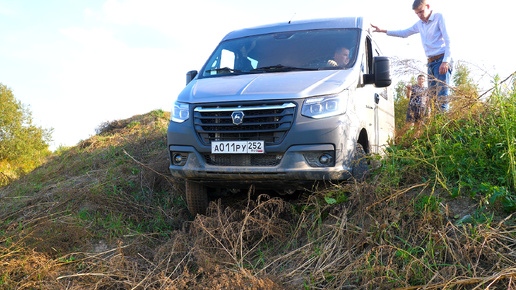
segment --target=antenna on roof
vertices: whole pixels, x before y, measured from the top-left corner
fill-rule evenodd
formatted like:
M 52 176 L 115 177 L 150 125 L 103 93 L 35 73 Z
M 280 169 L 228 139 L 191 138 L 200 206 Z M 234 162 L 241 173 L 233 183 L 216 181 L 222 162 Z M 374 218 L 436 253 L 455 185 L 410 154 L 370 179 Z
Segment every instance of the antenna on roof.
M 292 24 L 291 23 L 293 19 L 296 14 L 297 13 L 294 13 L 288 23 L 288 24 Z

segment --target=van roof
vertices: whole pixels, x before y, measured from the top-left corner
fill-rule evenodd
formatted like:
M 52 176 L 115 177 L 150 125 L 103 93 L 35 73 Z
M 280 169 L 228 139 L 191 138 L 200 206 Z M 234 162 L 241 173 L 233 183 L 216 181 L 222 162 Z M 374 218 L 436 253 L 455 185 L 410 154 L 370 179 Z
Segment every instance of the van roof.
M 318 29 L 350 28 L 357 28 L 362 29 L 364 21 L 362 17 L 343 17 L 341 18 L 331 18 L 321 19 L 303 20 L 272 24 L 232 31 L 225 36 L 223 40 L 233 39 L 255 35 L 265 34 L 278 32 L 307 30 Z

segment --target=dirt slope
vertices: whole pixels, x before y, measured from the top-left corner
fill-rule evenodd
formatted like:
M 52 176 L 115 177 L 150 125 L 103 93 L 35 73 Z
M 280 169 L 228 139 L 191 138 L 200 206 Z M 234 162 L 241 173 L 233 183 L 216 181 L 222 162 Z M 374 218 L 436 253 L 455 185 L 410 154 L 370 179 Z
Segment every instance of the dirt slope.
M 0 289 L 7 289 L 186 289 L 298 289 L 302 288 L 383 289 L 419 287 L 468 289 L 478 287 L 516 288 L 516 230 L 512 216 L 482 224 L 458 223 L 459 219 L 475 212 L 476 204 L 467 198 L 448 201 L 432 190 L 432 184 L 417 184 L 401 189 L 383 187 L 374 177 L 362 184 L 352 182 L 333 186 L 323 191 L 302 195 L 295 199 L 285 200 L 265 194 L 258 195 L 250 189 L 249 195 L 234 199 L 231 204 L 212 202 L 206 216 L 191 217 L 186 209 L 181 184 L 169 178 L 166 145 L 166 130 L 170 114 L 155 110 L 147 114 L 100 125 L 98 134 L 52 157 L 40 168 L 0 190 Z

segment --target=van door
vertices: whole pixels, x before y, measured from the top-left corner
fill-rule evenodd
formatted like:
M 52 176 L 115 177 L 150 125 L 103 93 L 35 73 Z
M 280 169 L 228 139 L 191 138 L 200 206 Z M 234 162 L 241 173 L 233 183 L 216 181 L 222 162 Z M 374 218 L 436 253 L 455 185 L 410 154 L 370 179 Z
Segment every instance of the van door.
M 378 89 L 371 85 L 366 85 L 365 90 L 366 88 L 365 96 L 367 100 L 367 109 L 371 110 L 368 127 L 368 131 L 370 146 L 370 153 L 378 153 L 379 141 L 380 141 L 379 134 L 379 98 Z M 372 43 L 371 39 L 368 35 L 365 41 L 365 69 L 364 73 L 369 74 L 373 74 L 374 65 L 373 60 L 374 52 Z
M 392 92 L 392 88 L 388 87 L 382 88 L 375 88 L 374 89 L 374 124 L 375 135 L 374 148 L 372 148 L 372 152 L 379 153 L 384 150 L 389 140 L 394 137 L 394 98 Z M 368 62 L 372 67 L 373 63 L 373 58 L 377 56 L 381 56 L 381 53 L 377 45 L 368 36 L 366 48 L 371 53 L 367 53 L 368 57 Z
M 380 88 L 370 85 L 366 85 L 362 88 L 366 102 L 366 108 L 370 111 L 367 128 L 370 148 L 369 147 L 371 153 L 382 153 L 389 139 L 394 136 L 394 105 L 392 93 L 392 89 L 386 88 Z M 369 35 L 365 36 L 364 53 L 364 60 L 362 69 L 364 74 L 374 75 L 374 57 L 381 56 L 381 52 Z

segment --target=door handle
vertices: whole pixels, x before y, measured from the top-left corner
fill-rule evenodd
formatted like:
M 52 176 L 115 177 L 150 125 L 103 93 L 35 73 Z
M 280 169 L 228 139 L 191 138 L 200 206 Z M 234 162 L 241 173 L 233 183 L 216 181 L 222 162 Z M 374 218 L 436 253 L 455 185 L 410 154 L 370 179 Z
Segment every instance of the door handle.
M 375 103 L 378 104 L 380 100 L 380 98 L 379 94 L 375 93 Z

